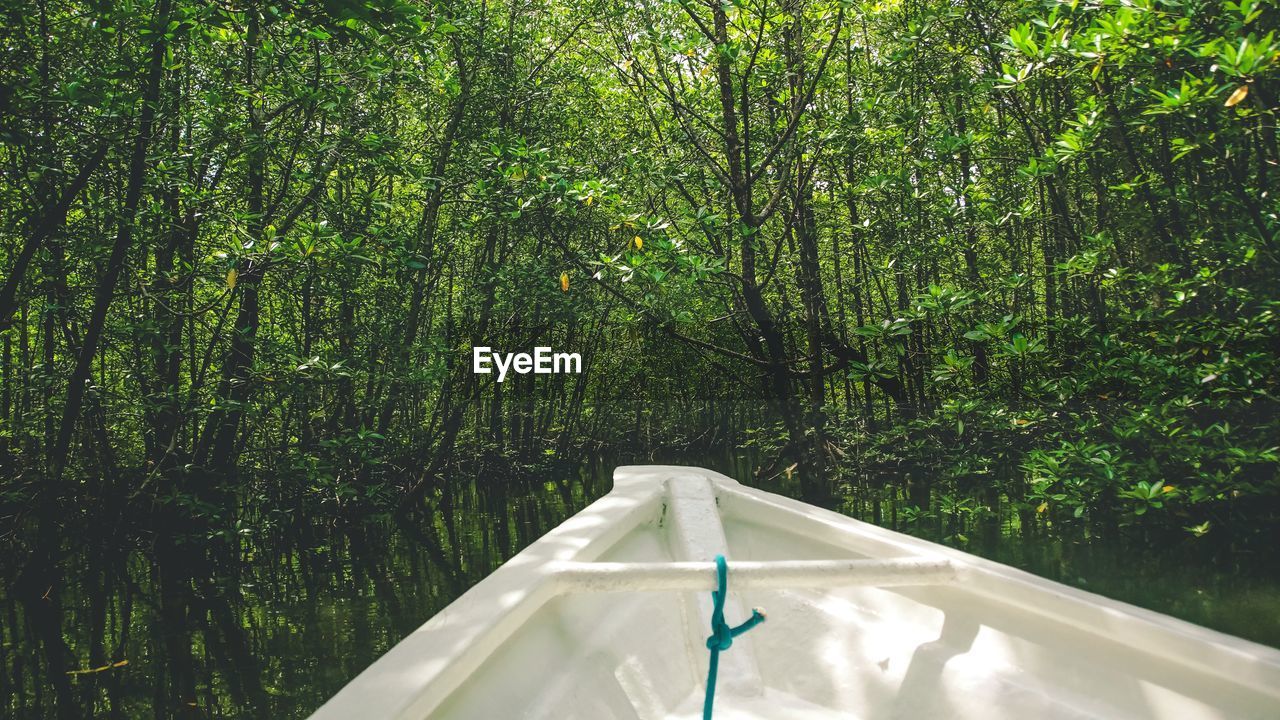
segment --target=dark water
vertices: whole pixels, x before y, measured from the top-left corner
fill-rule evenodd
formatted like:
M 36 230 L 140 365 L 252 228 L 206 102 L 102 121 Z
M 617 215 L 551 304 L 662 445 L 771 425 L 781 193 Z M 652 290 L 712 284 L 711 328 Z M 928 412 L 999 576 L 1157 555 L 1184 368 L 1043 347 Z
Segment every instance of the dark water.
M 60 678 L 75 707 L 57 707 L 54 678 L 50 677 L 39 621 L 0 587 L 0 716 L 18 718 L 88 717 L 117 718 L 303 718 L 378 656 L 510 556 L 608 490 L 614 461 L 599 458 L 540 477 L 481 472 L 432 498 L 436 513 L 404 522 L 383 518 L 346 526 L 315 518 L 277 518 L 265 532 L 245 531 L 224 555 L 178 548 L 124 548 L 86 538 L 66 566 L 66 587 L 50 588 L 49 598 L 63 608 L 62 635 L 77 673 Z M 880 522 L 1059 580 L 1260 642 L 1280 647 L 1280 567 L 1274 555 L 1187 538 L 1156 542 L 1146 538 L 1051 537 L 1045 534 L 958 532 L 954 526 L 908 519 L 895 496 L 881 494 Z M 747 480 L 751 465 L 748 457 L 728 451 L 708 456 L 639 460 L 696 462 Z M 854 492 L 842 506 L 847 513 L 871 519 L 867 498 Z M 792 493 L 785 478 L 768 481 L 768 489 Z

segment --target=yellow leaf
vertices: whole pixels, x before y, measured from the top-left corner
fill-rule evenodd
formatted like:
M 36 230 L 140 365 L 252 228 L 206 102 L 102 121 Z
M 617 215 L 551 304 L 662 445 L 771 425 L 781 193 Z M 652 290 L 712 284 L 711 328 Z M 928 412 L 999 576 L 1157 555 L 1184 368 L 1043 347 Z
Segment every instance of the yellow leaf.
M 591 206 L 593 204 L 594 200 L 594 196 L 587 196 L 584 201 L 587 206 Z
M 1162 487 L 1162 493 L 1169 493 L 1175 491 L 1175 487 L 1170 485 L 1166 485 Z
M 633 238 L 634 244 L 637 250 L 643 249 L 643 239 L 638 235 Z
M 234 289 L 238 279 L 238 272 L 234 267 L 226 273 L 226 282 L 228 289 Z
M 1043 513 L 1047 511 L 1048 505 L 1047 501 L 1040 504 L 1037 508 L 1037 513 Z
M 560 287 L 563 292 L 568 292 L 569 288 L 569 277 L 567 272 L 561 274 L 560 279 Z
M 1231 94 L 1225 102 L 1225 107 L 1233 107 L 1245 99 L 1248 94 L 1248 85 L 1242 84 Z

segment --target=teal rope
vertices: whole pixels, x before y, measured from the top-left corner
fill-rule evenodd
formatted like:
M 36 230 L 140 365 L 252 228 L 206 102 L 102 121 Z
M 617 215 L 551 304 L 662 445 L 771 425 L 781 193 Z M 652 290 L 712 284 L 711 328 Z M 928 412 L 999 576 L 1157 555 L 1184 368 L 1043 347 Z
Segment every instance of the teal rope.
M 719 652 L 729 649 L 734 638 L 746 632 L 765 620 L 765 614 L 758 608 L 753 609 L 752 617 L 737 627 L 731 627 L 725 622 L 723 610 L 727 591 L 727 564 L 723 555 L 717 555 L 715 559 L 718 583 L 718 590 L 713 591 L 713 612 L 711 622 L 712 635 L 706 640 L 706 645 L 710 651 L 710 658 L 703 712 L 703 720 L 711 720 L 718 672 Z

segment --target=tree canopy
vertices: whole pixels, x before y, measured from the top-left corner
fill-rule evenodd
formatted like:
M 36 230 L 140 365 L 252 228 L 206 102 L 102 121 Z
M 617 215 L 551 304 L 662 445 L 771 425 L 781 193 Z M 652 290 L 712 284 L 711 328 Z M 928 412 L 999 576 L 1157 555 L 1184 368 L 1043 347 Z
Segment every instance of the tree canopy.
M 806 499 L 835 506 L 853 487 L 902 488 L 919 513 L 983 516 L 1001 502 L 1016 508 L 1021 523 L 1139 524 L 1199 535 L 1277 511 L 1280 365 L 1277 106 L 1280 14 L 1272 1 L 1144 0 L 748 0 L 236 2 L 30 0 L 5 5 L 0 47 L 0 511 L 22 563 L 20 593 L 39 598 L 55 576 L 61 536 L 100 518 L 126 518 L 162 538 L 229 529 L 255 503 L 281 504 L 335 517 L 431 508 L 434 488 L 462 457 L 530 464 L 599 448 L 688 445 L 725 432 L 760 449 L 759 483 L 793 483 Z M 584 355 L 581 375 L 474 375 L 469 359 L 476 344 L 517 352 L 541 345 Z

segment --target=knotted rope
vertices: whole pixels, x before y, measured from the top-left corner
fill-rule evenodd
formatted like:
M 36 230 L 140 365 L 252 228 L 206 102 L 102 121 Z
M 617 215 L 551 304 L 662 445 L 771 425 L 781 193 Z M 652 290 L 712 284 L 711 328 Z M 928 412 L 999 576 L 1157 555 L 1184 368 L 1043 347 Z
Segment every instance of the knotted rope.
M 731 627 L 725 622 L 723 610 L 727 592 L 727 564 L 723 555 L 717 555 L 715 559 L 718 583 L 718 590 L 713 591 L 713 610 L 711 622 L 712 635 L 706 640 L 706 645 L 710 651 L 710 658 L 703 712 L 703 720 L 711 720 L 718 672 L 719 653 L 730 648 L 734 638 L 748 631 L 765 620 L 765 613 L 759 608 L 753 609 L 751 618 L 736 627 Z

